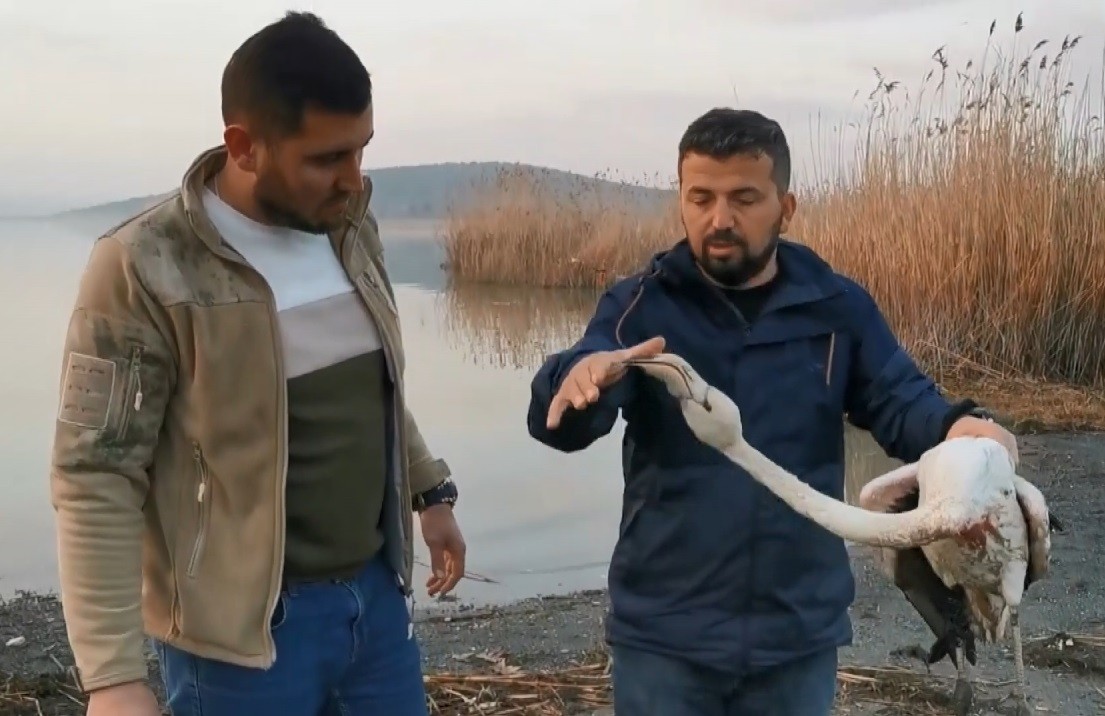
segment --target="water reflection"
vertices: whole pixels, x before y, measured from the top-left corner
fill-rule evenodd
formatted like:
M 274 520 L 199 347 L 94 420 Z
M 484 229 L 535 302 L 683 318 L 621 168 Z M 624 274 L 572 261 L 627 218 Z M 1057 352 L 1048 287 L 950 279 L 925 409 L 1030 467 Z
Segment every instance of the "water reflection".
M 586 451 L 569 455 L 556 452 L 529 438 L 525 423 L 531 376 L 547 353 L 566 347 L 579 338 L 597 300 L 597 293 L 464 285 L 447 287 L 440 265 L 440 245 L 428 237 L 402 236 L 387 245 L 384 256 L 394 282 L 407 353 L 408 398 L 431 449 L 449 461 L 463 492 L 458 510 L 469 546 L 469 567 L 501 582 L 495 585 L 464 581 L 456 593 L 464 600 L 501 602 L 530 595 L 604 586 L 607 561 L 616 537 L 622 487 L 619 443 L 623 424 Z M 10 595 L 17 589 L 56 589 L 54 526 L 47 479 L 64 326 L 78 278 L 91 246 L 91 236 L 42 224 L 0 224 L 0 318 L 9 339 L 0 378 L 0 453 L 9 479 L 0 509 L 0 544 L 23 546 L 0 554 L 0 595 Z M 848 432 L 849 490 L 892 466 L 865 433 Z M 415 551 L 421 561 L 429 562 L 420 540 Z M 419 567 L 416 577 L 424 583 L 426 569 Z
M 599 294 L 589 290 L 572 291 L 460 283 L 447 286 L 438 299 L 443 312 L 441 323 L 448 331 L 451 343 L 465 353 L 473 364 L 530 371 L 536 370 L 550 352 L 561 350 L 579 339 L 595 307 Z M 845 435 L 846 465 L 845 499 L 853 503 L 864 485 L 873 478 L 900 465 L 899 461 L 889 458 L 868 433 L 847 426 Z
M 450 335 L 451 342 L 467 354 L 473 363 L 502 368 L 537 370 L 549 352 L 563 349 L 579 339 L 595 307 L 599 294 L 592 290 L 531 289 L 516 287 L 461 283 L 453 283 L 440 296 L 443 324 Z

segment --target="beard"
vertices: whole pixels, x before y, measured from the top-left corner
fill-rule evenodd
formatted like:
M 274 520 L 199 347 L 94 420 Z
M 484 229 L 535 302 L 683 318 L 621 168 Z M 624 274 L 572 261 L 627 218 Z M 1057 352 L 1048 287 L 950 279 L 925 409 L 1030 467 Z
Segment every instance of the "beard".
M 772 229 L 769 241 L 763 249 L 754 253 L 751 249 L 747 240 L 730 229 L 719 230 L 709 234 L 704 238 L 702 253 L 698 260 L 703 271 L 712 279 L 725 286 L 736 287 L 741 285 L 758 275 L 766 269 L 775 253 L 780 238 L 781 218 Z M 726 258 L 718 258 L 710 255 L 709 250 L 710 246 L 734 247 L 735 251 Z
M 270 224 L 312 234 L 326 234 L 340 223 L 340 219 L 330 222 L 322 222 L 311 219 L 296 209 L 286 182 L 275 172 L 258 174 L 254 187 L 254 199 L 257 206 Z

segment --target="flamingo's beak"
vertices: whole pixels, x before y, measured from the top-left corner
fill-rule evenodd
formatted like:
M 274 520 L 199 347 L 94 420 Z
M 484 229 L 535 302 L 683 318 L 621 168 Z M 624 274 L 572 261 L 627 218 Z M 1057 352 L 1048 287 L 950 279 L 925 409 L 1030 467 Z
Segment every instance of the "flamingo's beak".
M 676 372 L 681 381 L 679 398 L 692 401 L 700 405 L 708 412 L 712 411 L 708 397 L 709 387 L 702 391 L 701 397 L 696 396 L 694 388 L 701 379 L 691 374 L 686 367 L 661 356 L 651 357 L 631 358 L 624 361 L 622 365 L 640 367 L 655 378 L 660 379 L 670 389 L 674 386 L 661 377 L 656 367 L 671 369 Z

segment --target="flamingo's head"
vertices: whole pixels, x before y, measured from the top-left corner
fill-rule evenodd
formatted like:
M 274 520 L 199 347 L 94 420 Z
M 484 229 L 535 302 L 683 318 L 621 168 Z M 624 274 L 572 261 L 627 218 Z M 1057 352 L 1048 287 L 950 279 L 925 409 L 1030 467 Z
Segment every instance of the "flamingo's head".
M 674 354 L 662 353 L 652 357 L 628 359 L 627 364 L 641 369 L 648 375 L 664 384 L 669 393 L 677 399 L 689 428 L 700 441 L 722 452 L 739 446 L 743 441 L 741 418 L 738 408 L 730 398 L 709 384 L 682 358 Z

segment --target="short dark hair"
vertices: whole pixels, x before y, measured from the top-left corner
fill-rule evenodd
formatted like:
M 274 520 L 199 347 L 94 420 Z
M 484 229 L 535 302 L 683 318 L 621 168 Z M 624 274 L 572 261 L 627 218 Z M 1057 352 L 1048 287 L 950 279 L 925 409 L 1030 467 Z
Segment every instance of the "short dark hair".
M 772 178 L 781 193 L 788 191 L 791 177 L 791 160 L 789 148 L 785 134 L 779 123 L 755 111 L 719 107 L 708 111 L 693 121 L 686 129 L 679 143 L 679 154 L 678 159 L 680 170 L 684 159 L 690 152 L 721 160 L 727 159 L 737 154 L 766 155 L 772 160 Z
M 224 70 L 221 87 L 223 120 L 226 124 L 247 119 L 263 134 L 271 136 L 293 134 L 300 129 L 305 109 L 311 108 L 335 113 L 360 114 L 371 105 L 371 77 L 357 54 L 316 15 L 306 12 L 288 12 L 283 18 L 266 26 L 250 37 L 234 52 Z

